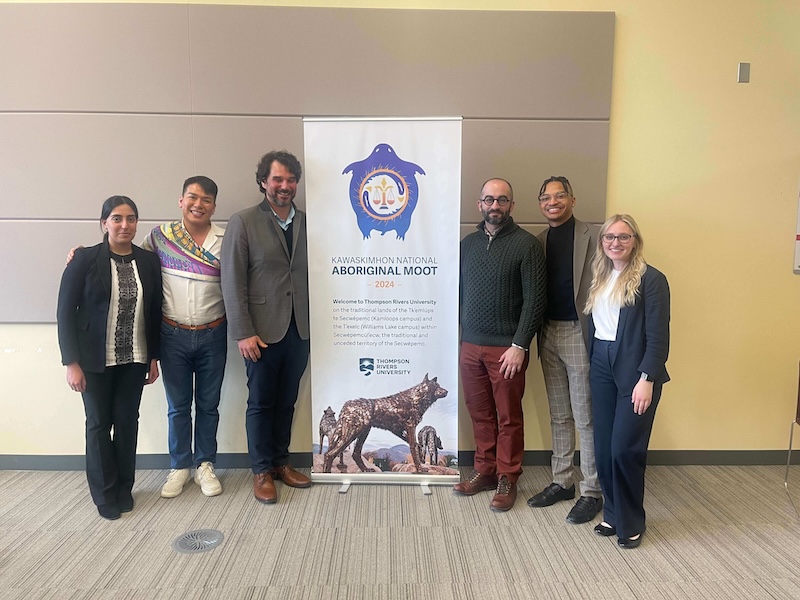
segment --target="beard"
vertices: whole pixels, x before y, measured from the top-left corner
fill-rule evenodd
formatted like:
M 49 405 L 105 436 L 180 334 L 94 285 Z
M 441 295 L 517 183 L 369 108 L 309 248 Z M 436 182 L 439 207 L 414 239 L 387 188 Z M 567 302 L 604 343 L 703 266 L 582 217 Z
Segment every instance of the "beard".
M 510 212 L 501 211 L 481 210 L 482 215 L 485 222 L 492 225 L 497 226 L 503 225 L 510 217 Z
M 284 199 L 279 197 L 279 193 L 285 190 L 276 190 L 276 192 L 272 194 L 266 191 L 266 195 L 269 203 L 275 206 L 282 207 L 290 206 L 294 198 L 294 194 L 287 190 L 288 199 Z

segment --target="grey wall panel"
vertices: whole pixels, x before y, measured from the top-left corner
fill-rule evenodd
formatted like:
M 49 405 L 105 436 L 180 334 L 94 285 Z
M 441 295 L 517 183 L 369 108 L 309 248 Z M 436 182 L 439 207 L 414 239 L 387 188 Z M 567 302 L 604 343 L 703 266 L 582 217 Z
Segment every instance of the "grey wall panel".
M 187 7 L 175 5 L 117 4 L 0 4 L 0 110 L 15 111 L 190 112 L 189 62 Z
M 469 233 L 480 216 L 475 205 L 481 181 L 496 175 L 512 180 L 516 194 L 515 218 L 527 229 L 540 230 L 542 221 L 535 198 L 540 181 L 551 174 L 567 175 L 576 187 L 578 217 L 598 223 L 604 219 L 614 13 L 378 10 L 270 7 L 97 4 L 0 4 L 0 177 L 4 186 L 0 201 L 0 250 L 20 260 L 0 261 L 0 319 L 6 322 L 52 322 L 64 255 L 75 243 L 92 244 L 100 239 L 97 221 L 102 199 L 119 192 L 136 199 L 142 218 L 138 239 L 157 222 L 177 218 L 181 182 L 188 176 L 205 173 L 221 185 L 217 221 L 223 223 L 236 211 L 261 200 L 253 176 L 258 159 L 269 149 L 286 148 L 303 159 L 303 115 L 464 115 L 461 229 Z M 297 203 L 304 207 L 304 186 L 301 180 Z M 565 30 L 576 43 L 562 44 Z
M 537 198 L 541 182 L 552 175 L 565 175 L 573 185 L 576 201 L 575 214 L 582 220 L 592 222 L 604 222 L 607 179 L 607 161 L 609 126 L 608 121 L 540 121 L 468 120 L 463 123 L 462 142 L 462 222 L 475 221 L 480 216 L 476 204 L 482 183 L 491 177 L 502 177 L 513 185 L 515 198 L 514 219 L 522 223 L 545 223 L 539 210 Z
M 212 178 L 219 185 L 219 194 L 215 219 L 228 219 L 232 213 L 262 201 L 263 197 L 259 192 L 255 179 L 255 174 L 258 163 L 263 154 L 274 149 L 285 149 L 296 155 L 303 165 L 303 123 L 300 117 L 273 118 L 269 117 L 230 117 L 196 116 L 194 120 L 196 163 L 196 174 L 202 174 Z M 301 208 L 305 207 L 304 177 L 301 179 L 296 198 L 296 202 Z
M 23 221 L 0 221 L 0 254 L 15 259 L 0 261 L 0 312 L 3 316 L 3 322 L 55 322 L 56 301 L 67 254 L 70 249 L 78 245 L 90 246 L 102 241 L 99 219 L 101 200 L 96 205 L 97 220 L 89 222 Z M 139 221 L 135 243 L 139 244 L 144 236 L 156 223 L 149 221 Z
M 514 118 L 522 117 L 607 119 L 609 115 L 614 28 L 614 13 L 482 11 L 378 10 L 194 5 L 189 7 L 190 31 L 214 31 L 214 36 L 192 36 L 191 55 L 192 80 L 198 92 L 202 81 L 203 93 L 194 94 L 194 110 L 206 113 L 396 116 L 449 115 L 471 117 Z
M 3 195 L 0 199 L 0 215 L 4 218 L 41 218 L 96 219 L 103 199 L 115 194 L 128 195 L 137 203 L 142 218 L 164 219 L 175 215 L 184 173 L 194 174 L 191 116 L 107 115 L 103 114 L 0 114 Z M 57 189 L 57 201 L 50 195 Z

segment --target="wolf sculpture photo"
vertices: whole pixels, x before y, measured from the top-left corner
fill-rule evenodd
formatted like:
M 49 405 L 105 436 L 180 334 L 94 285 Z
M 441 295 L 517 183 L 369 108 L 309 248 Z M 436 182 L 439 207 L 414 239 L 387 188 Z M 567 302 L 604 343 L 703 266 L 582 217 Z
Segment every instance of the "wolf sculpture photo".
M 333 435 L 329 440 L 329 447 L 325 455 L 323 471 L 330 474 L 333 461 L 350 444 L 355 441 L 352 457 L 363 473 L 369 471 L 362 458 L 361 451 L 371 429 L 375 427 L 389 431 L 408 444 L 416 472 L 421 472 L 420 453 L 417 447 L 416 429 L 428 408 L 438 399 L 447 396 L 448 391 L 439 385 L 436 377 L 429 379 L 427 373 L 421 383 L 408 389 L 389 396 L 375 399 L 357 399 L 344 402 Z
M 443 449 L 441 440 L 438 436 L 435 428 L 427 424 L 419 430 L 418 437 L 418 445 L 420 456 L 420 463 L 427 463 L 433 465 L 438 465 L 438 450 Z
M 331 439 L 336 427 L 337 422 L 335 417 L 335 413 L 329 405 L 324 411 L 319 426 L 319 454 L 322 454 L 323 444 L 323 438 L 327 436 L 329 448 L 331 444 Z M 343 452 L 339 454 L 340 465 L 344 465 L 344 461 Z

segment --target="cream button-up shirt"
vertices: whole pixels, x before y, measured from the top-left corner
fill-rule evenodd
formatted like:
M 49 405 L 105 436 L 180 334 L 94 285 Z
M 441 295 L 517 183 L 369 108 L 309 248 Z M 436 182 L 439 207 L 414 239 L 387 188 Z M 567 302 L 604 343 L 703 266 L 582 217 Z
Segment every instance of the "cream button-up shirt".
M 220 281 L 212 282 L 194 278 L 192 273 L 177 273 L 165 271 L 162 267 L 163 300 L 162 311 L 163 316 L 183 325 L 203 325 L 214 321 L 225 315 L 221 285 Z M 220 258 L 224 230 L 213 222 L 202 247 L 216 257 Z M 153 250 L 146 241 L 142 246 L 149 250 Z

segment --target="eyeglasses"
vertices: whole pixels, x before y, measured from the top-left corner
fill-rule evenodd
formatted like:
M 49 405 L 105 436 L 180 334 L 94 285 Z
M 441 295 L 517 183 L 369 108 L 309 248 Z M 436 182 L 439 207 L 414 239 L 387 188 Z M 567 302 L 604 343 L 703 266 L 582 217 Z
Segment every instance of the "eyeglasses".
M 538 199 L 540 203 L 546 203 L 554 199 L 559 200 L 557 201 L 562 201 L 569 197 L 569 194 L 566 192 L 559 192 L 552 196 L 550 195 L 541 195 Z
M 481 201 L 487 208 L 492 206 L 496 202 L 500 207 L 507 205 L 511 200 L 505 196 L 502 196 L 495 198 L 491 196 L 487 196 L 483 198 L 482 197 Z
M 634 236 L 635 238 L 635 234 L 627 234 L 625 233 L 617 235 L 607 233 L 602 235 L 603 241 L 609 243 L 613 243 L 615 239 L 624 244 L 629 243 Z

